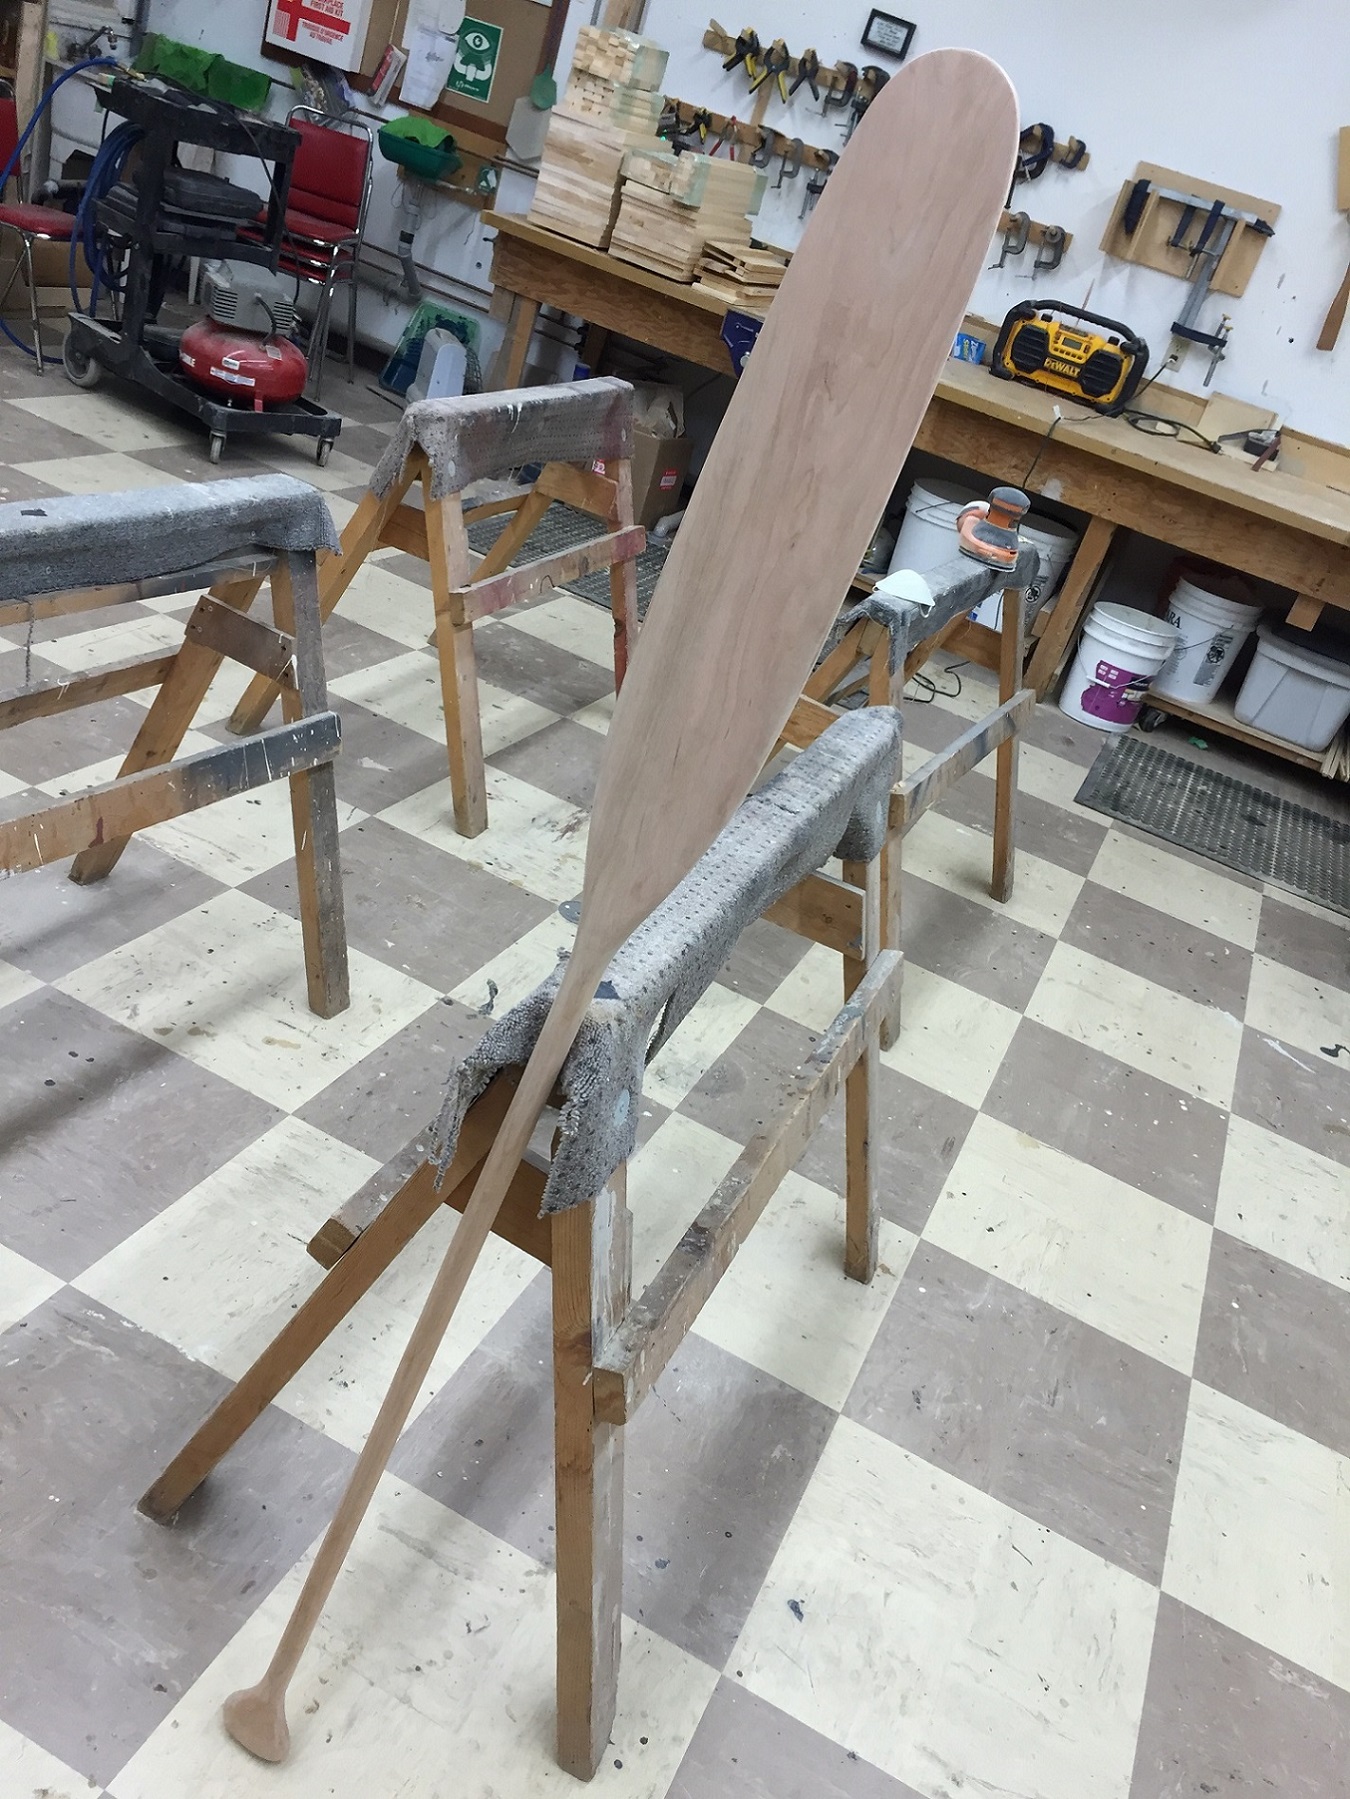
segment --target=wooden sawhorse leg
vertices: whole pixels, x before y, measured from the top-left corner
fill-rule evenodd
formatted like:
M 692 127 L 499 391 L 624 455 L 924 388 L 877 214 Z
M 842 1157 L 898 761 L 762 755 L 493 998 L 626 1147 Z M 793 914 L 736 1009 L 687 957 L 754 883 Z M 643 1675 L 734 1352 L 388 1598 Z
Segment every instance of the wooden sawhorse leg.
M 1088 524 L 1027 668 L 1026 685 L 1035 689 L 1038 699 L 1043 699 L 1053 684 L 1065 651 L 1082 615 L 1115 536 L 1117 526 L 1105 520 L 1093 517 Z
M 557 1662 L 557 1755 L 562 1768 L 584 1781 L 594 1776 L 611 1734 L 617 1701 L 623 1578 L 623 1426 L 596 1417 L 592 1372 L 596 1355 L 628 1309 L 631 1277 L 631 1217 L 626 1204 L 626 1171 L 622 1166 L 595 1200 L 554 1216 L 552 1282 L 554 1355 Z
M 996 753 L 995 806 L 991 890 L 992 898 L 1004 904 L 1011 898 L 1015 872 L 1015 825 L 1019 748 L 1018 736 L 1014 733 L 998 746 Z M 1022 685 L 1024 594 L 1022 588 L 1003 591 L 999 660 L 999 705 L 1011 701 Z
M 540 302 L 514 293 L 510 297 L 510 310 L 503 342 L 492 363 L 487 383 L 487 391 L 503 391 L 521 386 L 531 340 L 540 309 Z

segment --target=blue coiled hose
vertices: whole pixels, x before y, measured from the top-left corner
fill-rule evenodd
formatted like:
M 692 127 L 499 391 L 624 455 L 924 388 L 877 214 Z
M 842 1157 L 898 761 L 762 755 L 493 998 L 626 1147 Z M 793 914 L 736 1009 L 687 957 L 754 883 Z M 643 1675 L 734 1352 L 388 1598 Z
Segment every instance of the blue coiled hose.
M 76 276 L 78 252 L 82 249 L 91 275 L 89 316 L 96 316 L 100 287 L 113 292 L 121 291 L 121 278 L 109 264 L 105 245 L 100 243 L 96 216 L 98 203 L 120 180 L 128 155 L 144 134 L 140 127 L 125 121 L 106 136 L 94 159 L 75 214 L 76 226 L 71 239 L 69 261 L 69 284 L 75 308 L 79 311 L 81 305 Z
M 0 192 L 19 165 L 24 148 L 55 94 L 67 80 L 89 68 L 118 66 L 115 58 L 106 56 L 83 60 L 59 74 L 43 93 L 32 117 L 19 137 L 13 153 L 0 173 Z M 28 356 L 35 358 L 35 351 L 13 332 L 5 320 L 0 317 L 0 332 Z

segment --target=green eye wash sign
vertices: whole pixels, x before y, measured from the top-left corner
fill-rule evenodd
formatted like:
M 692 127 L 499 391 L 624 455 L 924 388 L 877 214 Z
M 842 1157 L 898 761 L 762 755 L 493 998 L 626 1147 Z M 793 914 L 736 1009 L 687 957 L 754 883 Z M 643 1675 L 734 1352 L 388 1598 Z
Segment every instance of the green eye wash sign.
M 503 33 L 501 26 L 466 16 L 461 23 L 454 57 L 446 85 L 448 89 L 470 100 L 485 103 L 489 100 L 499 60 Z

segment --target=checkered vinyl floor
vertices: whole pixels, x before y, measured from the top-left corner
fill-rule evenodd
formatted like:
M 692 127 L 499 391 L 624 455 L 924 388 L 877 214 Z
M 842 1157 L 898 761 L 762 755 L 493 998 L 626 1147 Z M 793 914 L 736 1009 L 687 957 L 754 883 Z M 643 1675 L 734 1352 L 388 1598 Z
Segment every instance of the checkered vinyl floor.
M 975 774 L 907 843 L 905 1032 L 884 1066 L 882 1273 L 864 1290 L 839 1273 L 843 1132 L 832 1118 L 753 1236 L 629 1435 L 625 1646 L 620 1716 L 594 1791 L 618 1799 L 1195 1799 L 1207 1794 L 1333 1799 L 1350 1767 L 1350 969 L 1345 921 L 1105 822 L 1072 800 L 1099 740 L 1046 707 L 1026 740 L 1018 888 L 1005 909 L 986 896 L 993 782 Z M 250 1762 L 219 1727 L 221 1697 L 258 1674 L 385 1386 L 450 1223 L 438 1219 L 166 1531 L 135 1515 L 133 1500 L 319 1277 L 302 1245 L 329 1212 L 428 1120 L 450 1057 L 479 1033 L 490 978 L 504 1007 L 544 973 L 571 935 L 558 906 L 579 892 L 586 811 L 608 713 L 608 621 L 568 595 L 479 626 L 492 828 L 472 843 L 453 832 L 422 569 L 387 552 L 366 567 L 324 637 L 346 736 L 338 776 L 354 1005 L 327 1023 L 306 1010 L 285 792 L 278 786 L 142 834 L 105 885 L 77 890 L 57 867 L 6 882 L 0 907 L 0 1794 L 165 1799 L 331 1794 L 348 1799 L 511 1799 L 570 1788 L 551 1758 L 552 1627 L 547 1277 L 507 1244 L 489 1248 L 291 1694 L 296 1752 L 281 1770 Z M 774 926 L 758 924 L 652 1071 L 631 1183 L 639 1283 L 658 1266 L 837 1001 L 838 965 Z M 0 495 L 14 498 L 212 477 L 199 436 L 108 388 L 84 395 L 0 356 Z M 11 813 L 110 773 L 142 713 L 145 695 L 16 729 L 0 742 L 0 807 Z M 176 642 L 191 595 L 0 642 L 0 688 Z M 264 460 L 318 480 L 343 523 L 395 417 L 384 402 L 333 379 L 351 418 L 325 471 L 277 439 Z M 987 705 L 970 676 L 960 699 L 907 708 L 911 767 Z M 213 689 L 193 741 L 223 741 L 235 678 Z

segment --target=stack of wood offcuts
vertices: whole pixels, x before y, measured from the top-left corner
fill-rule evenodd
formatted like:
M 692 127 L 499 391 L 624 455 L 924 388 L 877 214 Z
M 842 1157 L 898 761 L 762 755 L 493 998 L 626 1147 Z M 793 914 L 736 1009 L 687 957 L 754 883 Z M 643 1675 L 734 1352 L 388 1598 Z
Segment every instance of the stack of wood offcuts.
M 764 317 L 787 268 L 787 258 L 772 249 L 753 248 L 742 242 L 719 239 L 706 243 L 697 268 L 697 288 L 712 295 L 737 310 L 759 317 Z
M 665 102 L 660 90 L 669 54 L 649 40 L 628 32 L 588 26 L 581 29 L 568 83 L 551 115 L 529 218 L 535 224 L 592 247 L 608 249 L 618 211 L 623 161 L 630 150 L 662 150 L 657 130 Z
M 750 249 L 751 224 L 766 187 L 766 176 L 749 165 L 692 151 L 677 155 L 656 134 L 664 103 L 660 90 L 668 54 L 654 43 L 627 31 L 582 27 L 568 83 L 551 117 L 529 218 L 531 222 L 677 282 L 692 283 L 715 246 L 704 280 L 721 281 L 735 293 L 720 295 L 752 311 L 766 304 L 782 273 L 782 259 Z

